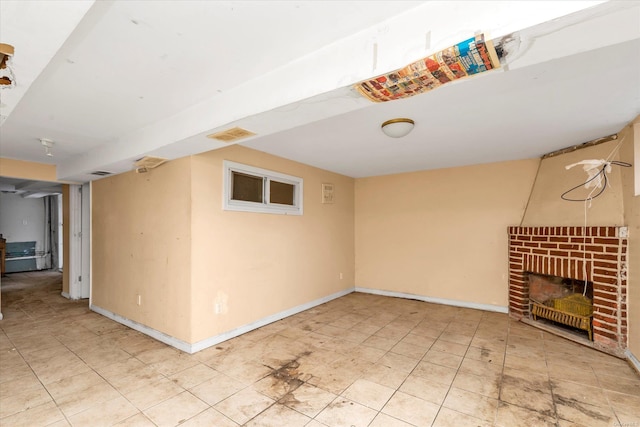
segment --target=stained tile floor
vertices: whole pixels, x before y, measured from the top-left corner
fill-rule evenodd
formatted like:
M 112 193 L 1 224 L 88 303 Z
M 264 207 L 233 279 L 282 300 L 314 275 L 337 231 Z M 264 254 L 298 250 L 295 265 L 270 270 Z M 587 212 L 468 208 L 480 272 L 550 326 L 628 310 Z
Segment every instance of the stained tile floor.
M 349 295 L 256 330 L 193 355 L 186 354 L 88 310 L 86 301 L 75 302 L 62 299 L 59 273 L 21 273 L 2 279 L 2 311 L 5 317 L 0 323 L 0 425 L 5 426 L 248 426 L 506 426 L 640 426 L 640 377 L 626 362 L 509 319 L 507 315 L 359 293 Z

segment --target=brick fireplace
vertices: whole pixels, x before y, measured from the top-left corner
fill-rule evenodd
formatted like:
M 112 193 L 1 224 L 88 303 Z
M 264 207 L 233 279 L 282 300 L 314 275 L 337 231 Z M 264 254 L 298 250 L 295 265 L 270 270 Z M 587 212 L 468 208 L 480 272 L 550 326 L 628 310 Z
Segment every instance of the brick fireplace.
M 529 322 L 531 318 L 531 304 L 529 296 L 529 274 L 536 274 L 554 276 L 591 282 L 593 290 L 593 316 L 592 321 L 593 343 L 589 345 L 614 355 L 622 357 L 627 346 L 627 231 L 627 227 L 520 227 L 509 227 L 509 316 Z

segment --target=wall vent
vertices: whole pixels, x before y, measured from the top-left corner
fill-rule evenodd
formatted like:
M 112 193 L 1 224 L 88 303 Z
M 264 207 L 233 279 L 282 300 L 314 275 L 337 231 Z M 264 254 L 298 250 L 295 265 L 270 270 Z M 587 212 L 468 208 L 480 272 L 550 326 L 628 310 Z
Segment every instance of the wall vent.
M 113 172 L 103 171 L 98 170 L 100 171 L 96 171 L 89 173 L 92 175 L 101 176 L 105 176 L 113 174 L 111 173 Z
M 136 168 L 151 169 L 155 168 L 155 167 L 159 166 L 167 161 L 167 159 L 163 158 L 148 156 L 146 156 L 137 160 L 136 160 L 135 164 Z
M 239 127 L 236 127 L 220 132 L 208 135 L 207 138 L 215 139 L 227 143 L 240 139 L 256 135 L 255 133 Z

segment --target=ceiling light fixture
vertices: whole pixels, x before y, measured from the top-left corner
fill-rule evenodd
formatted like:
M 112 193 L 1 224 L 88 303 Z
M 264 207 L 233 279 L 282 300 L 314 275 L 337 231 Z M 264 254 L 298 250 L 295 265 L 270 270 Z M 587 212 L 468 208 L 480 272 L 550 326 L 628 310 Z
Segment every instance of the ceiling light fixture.
M 40 138 L 41 145 L 45 148 L 45 152 L 48 157 L 53 157 L 53 155 L 51 149 L 53 147 L 54 143 L 52 140 L 44 138 Z
M 0 43 L 0 89 L 11 88 L 15 86 L 15 79 L 12 64 L 12 58 L 14 54 L 14 47 L 8 44 Z
M 407 118 L 396 118 L 389 120 L 385 121 L 381 126 L 382 131 L 389 137 L 398 138 L 406 136 L 410 133 L 414 126 L 414 120 Z

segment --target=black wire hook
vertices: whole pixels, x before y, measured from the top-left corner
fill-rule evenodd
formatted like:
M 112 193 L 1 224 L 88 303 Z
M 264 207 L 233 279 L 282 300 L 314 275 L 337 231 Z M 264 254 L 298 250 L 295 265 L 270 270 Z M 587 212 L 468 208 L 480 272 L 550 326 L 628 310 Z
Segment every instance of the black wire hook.
M 564 192 L 561 196 L 562 199 L 567 201 L 584 202 L 592 200 L 601 195 L 606 189 L 608 184 L 608 180 L 606 171 L 607 165 L 615 165 L 623 167 L 630 167 L 633 165 L 627 162 L 615 161 L 610 161 L 612 162 L 605 163 L 597 174 L 583 183 L 576 186 Z M 588 198 L 584 199 L 574 199 L 567 197 L 567 193 L 568 194 L 577 189 L 581 187 L 586 185 L 600 176 L 604 177 L 603 178 L 604 184 L 601 190 L 596 194 Z

